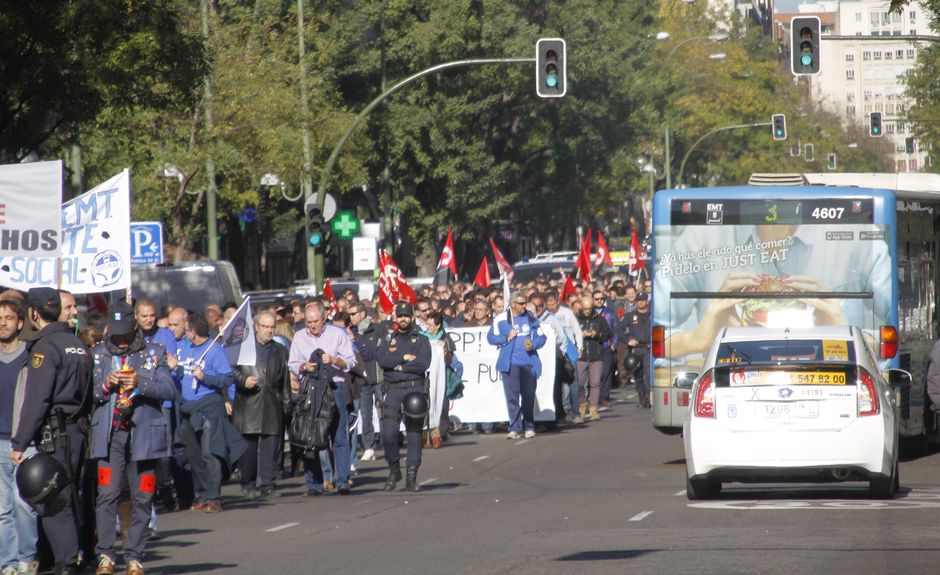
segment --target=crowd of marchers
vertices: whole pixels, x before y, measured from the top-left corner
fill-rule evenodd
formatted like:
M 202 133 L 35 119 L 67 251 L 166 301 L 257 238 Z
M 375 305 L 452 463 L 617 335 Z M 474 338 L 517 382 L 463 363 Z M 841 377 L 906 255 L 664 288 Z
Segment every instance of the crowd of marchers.
M 0 293 L 0 528 L 0 566 L 3 575 L 38 573 L 40 564 L 53 563 L 56 573 L 70 573 L 86 564 L 98 575 L 113 574 L 121 561 L 128 575 L 143 575 L 146 542 L 158 537 L 157 514 L 178 511 L 213 514 L 223 512 L 222 483 L 239 482 L 242 497 L 269 502 L 280 495 L 276 482 L 303 473 L 308 497 L 355 492 L 357 468 L 383 458 L 388 474 L 383 490 L 421 491 L 418 475 L 423 448 L 441 448 L 453 433 L 505 433 L 508 439 L 529 438 L 563 426 L 577 429 L 598 420 L 609 407 L 613 388 L 635 385 L 638 407 L 649 407 L 650 283 L 611 273 L 597 282 L 565 285 L 549 279 L 486 289 L 463 283 L 422 287 L 413 302 L 399 301 L 386 313 L 379 296 L 367 301 L 348 289 L 336 298 L 281 299 L 252 308 L 255 359 L 252 366 L 231 363 L 221 343 L 238 308 L 234 301 L 194 311 L 172 305 L 159 309 L 148 299 L 113 303 L 106 314 L 91 314 L 80 322 L 74 297 L 69 292 L 44 288 Z M 448 329 L 485 326 L 505 395 L 508 421 L 452 423 L 447 410 L 459 393 L 462 364 Z M 555 341 L 554 422 L 534 421 L 536 383 L 543 369 L 538 351 L 549 341 Z M 433 352 L 442 355 L 448 377 L 447 394 L 429 394 L 428 370 Z M 428 422 L 428 413 L 440 414 L 440 421 Z M 430 396 L 442 404 L 429 409 Z

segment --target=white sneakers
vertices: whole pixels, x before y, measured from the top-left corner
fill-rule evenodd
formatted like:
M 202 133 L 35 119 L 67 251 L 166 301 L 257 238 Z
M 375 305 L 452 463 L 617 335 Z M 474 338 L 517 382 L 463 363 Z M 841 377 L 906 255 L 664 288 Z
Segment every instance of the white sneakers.
M 519 433 L 514 431 L 510 431 L 507 435 L 506 438 L 509 440 L 514 440 L 519 439 L 522 437 Z
M 530 429 L 525 431 L 524 437 L 528 439 L 536 437 L 536 433 L 534 430 Z
M 376 459 L 375 451 L 370 448 L 364 451 L 360 461 L 375 461 Z

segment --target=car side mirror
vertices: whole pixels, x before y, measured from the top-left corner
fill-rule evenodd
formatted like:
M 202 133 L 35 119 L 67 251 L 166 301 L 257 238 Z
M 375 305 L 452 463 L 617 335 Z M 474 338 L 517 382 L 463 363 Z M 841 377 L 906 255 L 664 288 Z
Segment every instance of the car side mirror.
M 905 370 L 897 369 L 892 369 L 888 371 L 888 380 L 889 386 L 893 389 L 898 389 L 909 388 L 912 384 L 913 379 L 911 374 Z
M 681 372 L 675 377 L 673 386 L 680 389 L 691 390 L 692 387 L 699 374 L 695 372 Z

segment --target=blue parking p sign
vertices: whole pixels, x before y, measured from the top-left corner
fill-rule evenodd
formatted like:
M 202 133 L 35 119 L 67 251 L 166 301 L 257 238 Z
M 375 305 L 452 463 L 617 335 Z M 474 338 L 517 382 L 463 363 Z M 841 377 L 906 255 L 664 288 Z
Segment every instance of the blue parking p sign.
M 161 222 L 131 222 L 130 227 L 131 249 L 131 264 L 135 265 L 142 264 L 163 264 L 163 228 Z

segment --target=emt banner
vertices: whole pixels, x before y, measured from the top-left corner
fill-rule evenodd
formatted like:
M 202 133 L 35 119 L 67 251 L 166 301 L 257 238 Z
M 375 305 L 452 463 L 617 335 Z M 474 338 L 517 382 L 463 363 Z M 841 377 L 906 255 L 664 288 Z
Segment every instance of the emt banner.
M 49 257 L 0 254 L 0 285 L 23 290 L 40 286 L 65 289 L 77 294 L 126 289 L 130 287 L 130 171 L 125 171 L 63 205 L 60 198 L 50 210 L 61 221 L 56 223 L 56 229 L 61 222 L 61 258 L 57 250 Z

